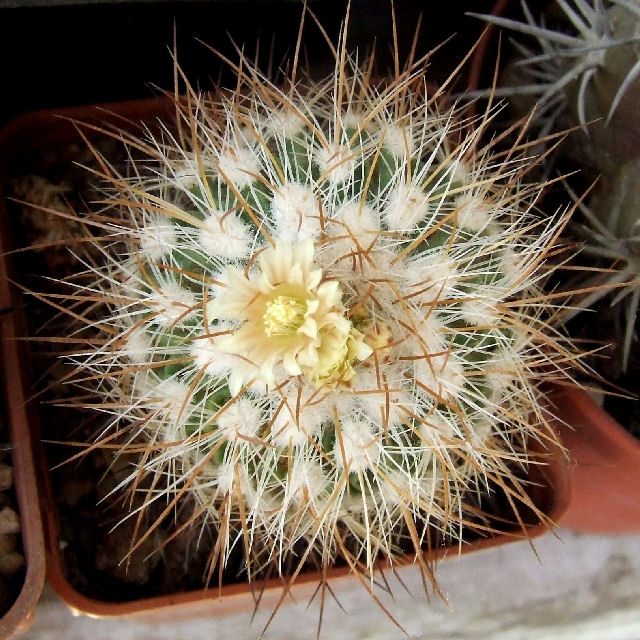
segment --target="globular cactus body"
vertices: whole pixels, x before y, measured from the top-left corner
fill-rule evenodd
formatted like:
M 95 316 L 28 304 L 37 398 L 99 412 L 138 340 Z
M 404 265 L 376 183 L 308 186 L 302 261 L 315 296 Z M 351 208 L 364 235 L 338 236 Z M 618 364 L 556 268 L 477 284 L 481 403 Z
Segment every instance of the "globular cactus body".
M 81 382 L 98 393 L 114 416 L 104 433 L 117 428 L 126 435 L 122 450 L 146 450 L 129 478 L 136 487 L 145 476 L 153 478 L 147 500 L 195 498 L 197 510 L 219 533 L 215 560 L 224 564 L 234 546 L 243 548 L 248 570 L 317 558 L 324 567 L 343 557 L 355 569 L 372 572 L 377 562 L 426 545 L 432 529 L 458 541 L 478 511 L 478 495 L 490 485 L 503 487 L 512 502 L 531 504 L 519 475 L 530 459 L 530 439 L 551 439 L 538 381 L 560 376 L 571 357 L 547 323 L 555 309 L 539 288 L 544 260 L 563 220 L 538 221 L 533 206 L 541 188 L 522 182 L 532 160 L 514 149 L 494 157 L 459 109 L 427 85 L 422 65 L 411 65 L 385 84 L 372 82 L 368 69 L 340 49 L 334 76 L 277 87 L 243 59 L 235 92 L 212 97 L 194 94 L 180 103 L 179 133 L 134 143 L 149 156 L 132 163 L 128 175 L 109 174 L 115 196 L 98 217 L 103 264 L 91 267 L 86 295 L 104 344 L 73 357 Z M 104 302 L 97 315 L 95 297 Z

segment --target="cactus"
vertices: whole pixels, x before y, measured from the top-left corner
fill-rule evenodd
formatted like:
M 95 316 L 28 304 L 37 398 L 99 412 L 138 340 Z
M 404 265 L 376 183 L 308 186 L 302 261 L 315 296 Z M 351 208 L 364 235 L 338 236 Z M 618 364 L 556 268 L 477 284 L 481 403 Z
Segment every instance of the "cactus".
M 586 204 L 579 204 L 585 223 L 574 228 L 584 243 L 583 253 L 595 260 L 594 273 L 573 286 L 586 290 L 586 294 L 575 301 L 574 310 L 565 317 L 567 321 L 581 311 L 593 307 L 608 296 L 621 320 L 615 324 L 621 328 L 617 338 L 618 368 L 623 371 L 628 368 L 640 298 L 640 257 L 638 242 L 640 195 L 635 177 L 640 161 L 640 119 L 637 107 L 640 100 L 640 2 L 636 0 L 556 0 L 558 11 L 536 21 L 526 3 L 522 2 L 525 22 L 494 16 L 480 16 L 485 20 L 533 38 L 535 46 L 516 43 L 519 58 L 512 66 L 527 78 L 523 83 L 499 88 L 499 94 L 513 97 L 516 102 L 527 95 L 538 99 L 533 125 L 540 135 L 553 134 L 574 128 L 579 129 L 568 135 L 564 149 L 567 155 L 590 176 L 598 176 L 600 180 Z M 555 28 L 547 27 L 550 22 L 558 23 Z
M 556 0 L 557 10 L 552 6 L 537 22 L 526 2 L 522 1 L 521 6 L 525 18 L 523 22 L 507 17 L 469 14 L 528 37 L 533 43 L 514 42 L 518 55 L 513 64 L 514 83 L 497 89 L 498 96 L 535 98 L 537 102 L 533 122 L 542 134 L 576 126 L 583 127 L 583 136 L 571 138 L 576 145 L 587 145 L 588 162 L 595 170 L 608 170 L 619 162 L 621 155 L 635 158 L 640 148 L 640 127 L 635 108 L 640 98 L 640 3 L 636 0 Z
M 640 302 L 640 191 L 636 178 L 640 165 L 640 159 L 622 164 L 614 173 L 602 175 L 587 203 L 579 202 L 578 207 L 584 218 L 584 223 L 575 222 L 576 235 L 583 241 L 581 252 L 587 259 L 594 261 L 586 277 L 581 278 L 572 285 L 586 293 L 575 301 L 572 310 L 565 315 L 564 322 L 568 321 L 584 310 L 598 308 L 597 304 L 609 297 L 615 321 L 613 325 L 616 338 L 615 357 L 609 370 L 615 377 L 619 377 L 628 370 L 632 356 L 634 340 L 637 336 L 636 324 Z
M 177 102 L 178 122 L 160 134 L 130 141 L 132 162 L 123 174 L 101 157 L 110 191 L 101 209 L 83 222 L 96 228 L 95 244 L 104 261 L 88 260 L 84 279 L 69 281 L 87 312 L 72 311 L 96 344 L 71 356 L 76 383 L 97 396 L 100 409 L 112 415 L 100 437 L 122 441 L 120 456 L 143 451 L 123 488 L 149 486 L 144 503 L 166 502 L 166 513 L 187 496 L 195 501 L 194 519 L 203 518 L 218 534 L 212 565 L 223 566 L 235 548 L 242 550 L 250 580 L 268 565 L 294 578 L 309 559 L 324 567 L 345 560 L 354 571 L 371 575 L 380 560 L 422 551 L 436 530 L 445 540 L 463 542 L 468 528 L 487 532 L 498 526 L 481 518 L 482 493 L 501 487 L 517 513 L 518 504 L 537 510 L 527 495 L 526 472 L 533 439 L 543 444 L 554 440 L 540 386 L 543 380 L 566 378 L 575 354 L 552 325 L 557 304 L 542 292 L 546 256 L 567 219 L 564 215 L 539 219 L 534 204 L 544 186 L 525 183 L 533 159 L 518 147 L 499 153 L 481 139 L 490 114 L 469 123 L 464 112 L 427 83 L 423 61 L 409 62 L 387 81 L 372 81 L 372 61 L 347 52 L 344 43 L 337 49 L 335 74 L 321 81 L 306 78 L 275 84 L 243 57 L 237 65 L 237 89 L 212 96 L 189 88 Z

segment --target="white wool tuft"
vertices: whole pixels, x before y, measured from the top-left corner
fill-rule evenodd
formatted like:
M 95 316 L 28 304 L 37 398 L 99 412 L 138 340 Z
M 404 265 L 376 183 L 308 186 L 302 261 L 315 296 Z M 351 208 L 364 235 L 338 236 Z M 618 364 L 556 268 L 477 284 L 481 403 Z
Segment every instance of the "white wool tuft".
M 280 187 L 279 191 L 274 193 L 271 208 L 276 230 L 276 236 L 278 240 L 291 244 L 307 238 L 317 238 L 321 231 L 319 206 L 317 197 L 312 190 L 306 186 L 296 182 L 291 182 Z
M 412 230 L 419 223 L 424 221 L 429 213 L 429 204 L 427 200 L 428 196 L 418 187 L 414 185 L 404 183 L 400 183 L 394 187 L 389 195 L 389 199 L 387 207 L 384 212 L 385 220 L 388 228 L 396 230 Z
M 336 436 L 336 441 L 334 447 L 334 454 L 337 466 L 348 468 L 350 472 L 356 472 L 371 468 L 377 463 L 381 453 L 381 446 L 380 439 L 370 422 L 356 417 L 348 417 L 342 421 L 338 427 L 340 434 Z M 341 448 L 340 438 L 342 442 Z
M 203 250 L 210 256 L 219 256 L 231 259 L 246 259 L 250 254 L 254 238 L 248 226 L 234 212 L 225 215 L 213 214 L 203 220 L 203 227 L 199 230 L 198 243 Z
M 476 196 L 463 195 L 456 199 L 456 205 L 459 209 L 457 216 L 457 222 L 462 227 L 477 232 L 484 231 L 492 220 L 491 206 L 480 197 Z
M 314 153 L 314 158 L 318 165 L 322 174 L 326 176 L 330 183 L 335 185 L 347 182 L 353 175 L 355 164 L 355 158 L 352 150 L 346 145 L 333 145 L 328 147 L 321 147 Z
M 196 304 L 196 300 L 194 294 L 190 291 L 182 287 L 176 281 L 171 280 L 161 283 L 159 291 L 154 290 L 147 298 L 147 303 L 150 310 L 155 313 L 151 321 L 165 327 L 169 327 L 182 323 L 192 315 L 195 310 Z
M 240 435 L 248 437 L 255 437 L 260 429 L 262 421 L 262 416 L 261 411 L 257 405 L 247 397 L 243 397 L 232 403 L 224 409 L 217 419 L 217 426 L 227 440 L 234 440 Z
M 226 146 L 220 153 L 218 157 L 218 170 L 226 181 L 232 182 L 238 189 L 249 185 L 255 180 L 254 175 L 260 172 L 260 165 L 257 155 L 251 148 Z
M 159 260 L 176 248 L 177 244 L 176 229 L 174 224 L 168 219 L 159 217 L 148 221 L 139 231 L 141 253 L 151 260 Z

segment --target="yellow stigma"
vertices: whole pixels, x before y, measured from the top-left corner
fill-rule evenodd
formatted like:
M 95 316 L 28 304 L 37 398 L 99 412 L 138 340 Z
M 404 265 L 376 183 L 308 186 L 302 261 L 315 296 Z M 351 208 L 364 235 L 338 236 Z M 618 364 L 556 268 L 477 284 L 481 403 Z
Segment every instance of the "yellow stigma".
M 292 335 L 303 324 L 304 320 L 305 306 L 294 298 L 288 296 L 280 295 L 266 303 L 263 318 L 264 330 L 267 337 Z

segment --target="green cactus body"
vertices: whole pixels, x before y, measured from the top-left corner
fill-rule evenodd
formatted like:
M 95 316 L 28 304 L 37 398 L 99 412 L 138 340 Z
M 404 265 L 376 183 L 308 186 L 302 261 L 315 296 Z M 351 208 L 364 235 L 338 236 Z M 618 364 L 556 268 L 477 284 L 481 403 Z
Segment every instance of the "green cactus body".
M 489 154 L 457 108 L 433 99 L 420 67 L 386 83 L 375 84 L 348 55 L 331 80 L 280 90 L 253 70 L 240 78 L 240 90 L 215 100 L 203 95 L 181 115 L 185 143 L 172 138 L 136 142 L 148 152 L 117 185 L 129 204 L 112 205 L 112 237 L 104 242 L 105 265 L 95 268 L 93 290 L 105 294 L 100 323 L 108 329 L 104 346 L 84 354 L 78 377 L 100 376 L 98 392 L 114 410 L 112 429 L 128 426 L 131 442 L 150 444 L 131 480 L 154 473 L 175 497 L 191 496 L 219 535 L 219 561 L 224 562 L 234 547 L 244 547 L 248 569 L 318 556 L 326 566 L 341 557 L 363 570 L 425 542 L 431 527 L 456 540 L 463 539 L 468 491 L 481 492 L 490 482 L 506 487 L 514 502 L 527 501 L 522 484 L 513 480 L 513 467 L 526 468 L 530 439 L 550 439 L 537 381 L 563 375 L 568 353 L 546 324 L 554 310 L 539 288 L 544 258 L 561 221 L 539 222 L 532 209 L 540 188 L 522 184 L 531 159 L 513 152 L 505 163 Z

